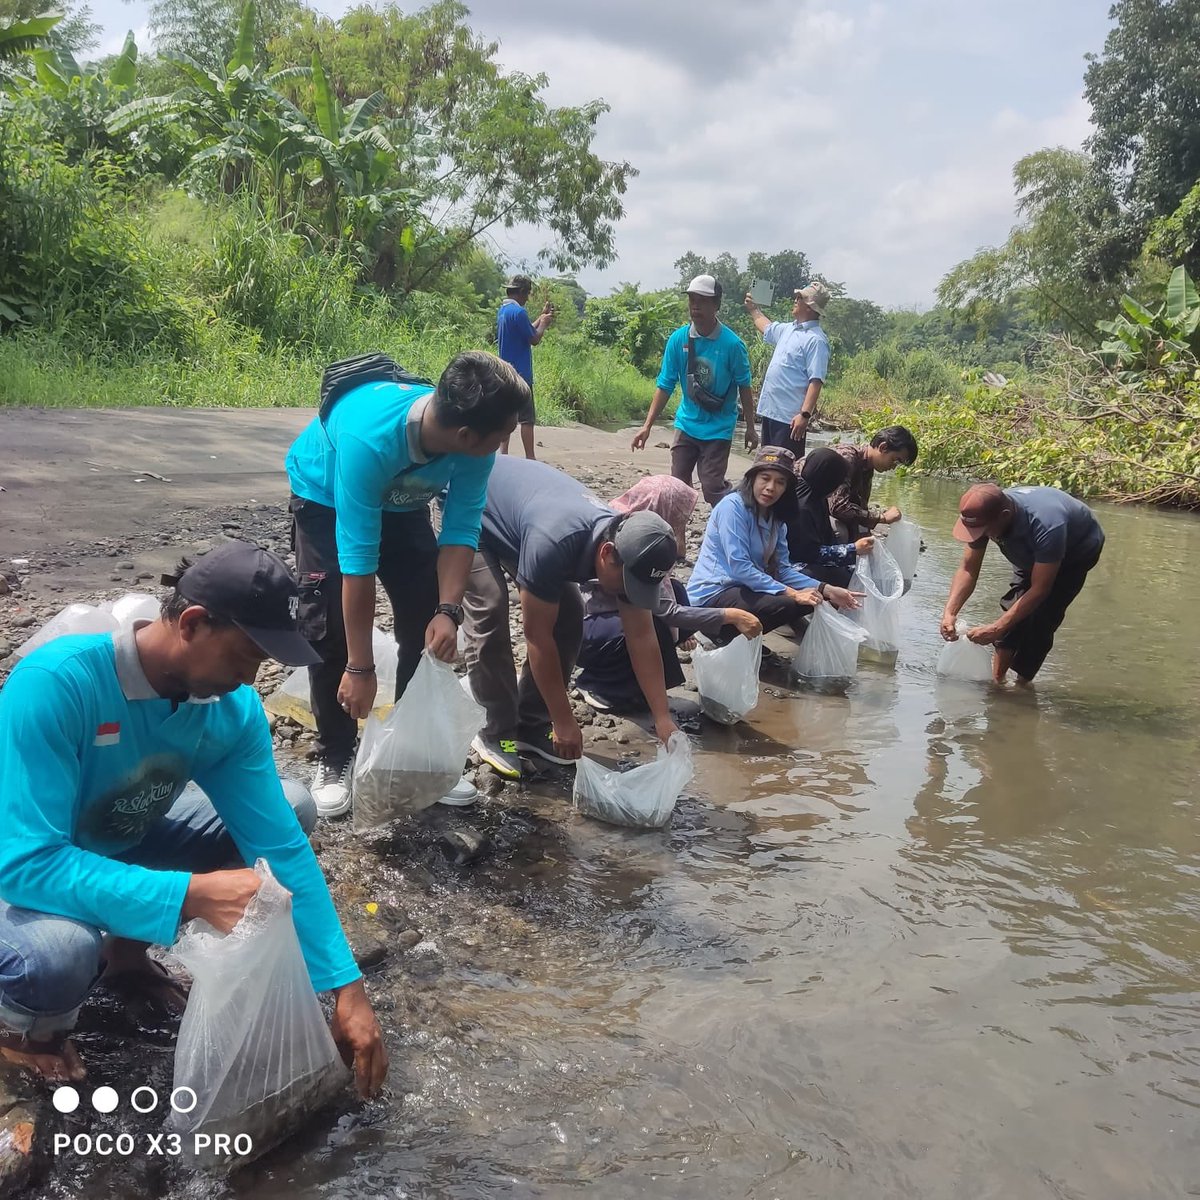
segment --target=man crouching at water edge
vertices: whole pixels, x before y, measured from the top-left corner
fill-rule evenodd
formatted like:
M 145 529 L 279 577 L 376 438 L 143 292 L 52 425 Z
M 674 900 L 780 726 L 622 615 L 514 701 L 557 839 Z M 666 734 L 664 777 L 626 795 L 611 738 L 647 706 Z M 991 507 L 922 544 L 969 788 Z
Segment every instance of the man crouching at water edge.
M 581 646 L 584 610 L 578 584 L 594 581 L 615 596 L 632 670 L 654 721 L 656 735 L 665 743 L 677 729 L 669 711 L 662 657 L 651 614 L 664 604 L 662 586 L 675 564 L 679 548 L 674 531 L 662 517 L 647 511 L 618 514 L 570 476 L 544 463 L 507 457 L 498 459 L 489 477 L 480 542 L 465 595 L 468 678 L 473 695 L 486 711 L 485 726 L 473 744 L 478 755 L 504 778 L 521 778 L 520 751 L 566 766 L 582 755 L 583 736 L 566 691 Z M 527 657 L 518 681 L 509 624 L 508 575 L 515 580 L 520 600 Z
M 332 1032 L 347 1061 L 352 1055 L 360 1094 L 370 1097 L 382 1086 L 388 1063 L 381 1032 L 305 831 L 316 822 L 313 801 L 303 786 L 279 780 L 267 720 L 251 682 L 268 656 L 297 667 L 316 657 L 296 628 L 298 585 L 281 559 L 246 542 L 233 541 L 181 567 L 159 619 L 119 633 L 61 637 L 32 652 L 12 673 L 0 695 L 0 1055 L 53 1080 L 82 1080 L 86 1071 L 69 1037 L 86 996 L 98 980 L 134 1002 L 178 1014 L 187 994 L 145 951 L 148 943 L 171 945 L 182 922 L 199 917 L 226 933 L 238 923 L 261 881 L 245 864 L 264 858 L 292 896 L 296 929 L 314 990 L 336 992 Z
M 966 544 L 962 561 L 955 574 L 940 626 L 943 639 L 957 641 L 956 618 L 975 588 L 989 541 L 994 541 L 1013 567 L 1012 586 L 1000 602 L 1004 613 L 997 621 L 967 630 L 967 639 L 981 645 L 995 644 L 993 671 L 995 683 L 1004 683 L 1011 668 L 1021 683 L 1029 683 L 1036 676 L 1053 645 L 1054 635 L 1100 557 L 1106 536 L 1088 505 L 1054 487 L 1017 487 L 1004 490 L 991 483 L 970 487 L 960 500 L 960 517 L 953 530 L 954 538 Z

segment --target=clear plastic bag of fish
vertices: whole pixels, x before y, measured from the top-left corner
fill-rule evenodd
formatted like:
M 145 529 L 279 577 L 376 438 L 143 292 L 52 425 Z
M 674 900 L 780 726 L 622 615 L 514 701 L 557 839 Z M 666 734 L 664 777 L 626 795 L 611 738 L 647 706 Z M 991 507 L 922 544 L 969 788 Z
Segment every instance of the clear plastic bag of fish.
M 698 647 L 693 654 L 692 661 L 702 709 L 705 714 L 722 724 L 732 725 L 743 719 L 758 703 L 762 645 L 762 635 L 749 639 L 739 635 L 727 644 L 716 648 Z
M 311 704 L 309 672 L 306 666 L 292 671 L 280 686 L 263 701 L 266 712 L 285 718 L 314 731 L 316 726 Z M 394 699 L 398 657 L 398 647 L 393 637 L 373 627 L 372 636 L 373 655 L 376 669 L 377 691 L 373 712 L 382 719 L 390 712 Z
M 878 542 L 870 554 L 859 557 L 850 584 L 851 590 L 865 592 L 861 609 L 855 611 L 857 620 L 867 635 L 862 645 L 867 649 L 885 655 L 893 654 L 900 649 L 900 604 L 904 591 L 904 580 L 899 566 L 887 547 Z
M 355 766 L 352 792 L 353 826 L 359 830 L 376 827 L 403 816 L 414 814 L 434 804 L 459 781 L 472 740 L 479 731 L 485 718 L 484 710 L 467 694 L 451 666 L 425 652 L 401 698 L 383 720 L 372 713 L 365 726 Z
M 798 676 L 819 690 L 837 692 L 847 689 L 857 674 L 859 645 L 868 637 L 866 631 L 855 621 L 834 609 L 830 603 L 821 603 L 814 611 L 793 663 L 793 669 Z
M 350 1080 L 313 989 L 293 923 L 290 893 L 274 878 L 265 859 L 254 866 L 263 883 L 234 929 L 225 935 L 203 920 L 189 921 L 171 951 L 192 976 L 192 987 L 180 1028 L 175 1056 L 173 1087 L 182 1107 L 195 1095 L 195 1105 L 186 1113 L 173 1109 L 167 1128 L 183 1136 L 197 1166 L 236 1167 L 262 1154 L 301 1128 L 313 1113 L 339 1096 Z
M 63 609 L 26 639 L 13 653 L 19 660 L 42 645 L 61 636 L 115 632 L 119 627 L 119 622 L 112 612 L 106 608 L 84 603 L 73 603 Z
M 969 627 L 965 621 L 957 620 L 956 625 L 958 640 L 944 643 L 938 658 L 937 673 L 940 677 L 970 682 L 989 682 L 993 679 L 992 654 L 987 647 L 970 642 L 965 635 Z
M 903 577 L 903 590 L 905 594 L 910 589 L 918 567 L 920 553 L 921 535 L 919 526 L 905 518 L 887 527 L 886 547 L 896 561 Z
M 574 807 L 583 814 L 609 823 L 634 827 L 659 828 L 669 821 L 679 795 L 692 779 L 694 768 L 690 745 L 683 732 L 675 732 L 665 747 L 660 746 L 655 762 L 644 764 L 625 772 L 608 769 L 586 756 L 578 760 L 573 793 Z

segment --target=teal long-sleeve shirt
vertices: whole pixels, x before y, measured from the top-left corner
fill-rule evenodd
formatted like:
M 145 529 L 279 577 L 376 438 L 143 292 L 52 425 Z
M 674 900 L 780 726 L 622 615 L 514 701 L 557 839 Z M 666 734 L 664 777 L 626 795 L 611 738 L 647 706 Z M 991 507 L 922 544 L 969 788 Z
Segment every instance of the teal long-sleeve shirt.
M 176 937 L 190 873 L 127 864 L 114 857 L 136 846 L 192 779 L 205 791 L 247 865 L 264 857 L 277 878 L 293 895 L 293 921 L 315 991 L 337 988 L 360 977 L 317 860 L 279 784 L 266 717 L 256 693 L 245 685 L 211 702 L 174 702 L 158 697 L 144 680 L 130 632 L 119 654 L 112 634 L 68 636 L 41 646 L 15 668 L 0 693 L 0 896 L 11 905 L 69 917 L 127 938 L 169 946 Z
M 336 401 L 324 422 L 316 416 L 291 445 L 285 463 L 292 491 L 299 496 L 335 510 L 339 568 L 346 575 L 372 575 L 378 568 L 383 511 L 412 511 L 424 508 L 445 490 L 439 545 L 465 545 L 477 550 L 488 479 L 495 455 L 477 457 L 452 453 L 424 459 L 420 453 L 417 429 L 421 409 L 433 392 L 427 385 L 374 382 L 353 389 Z

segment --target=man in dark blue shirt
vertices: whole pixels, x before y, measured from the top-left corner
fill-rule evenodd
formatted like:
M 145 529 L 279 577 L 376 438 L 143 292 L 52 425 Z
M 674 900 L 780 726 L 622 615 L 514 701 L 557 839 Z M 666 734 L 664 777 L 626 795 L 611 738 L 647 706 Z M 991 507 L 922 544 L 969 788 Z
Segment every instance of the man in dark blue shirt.
M 555 314 L 552 305 L 547 301 L 538 319 L 531 321 L 526 310 L 533 284 L 529 277 L 518 274 L 511 277 L 506 283 L 506 298 L 499 308 L 497 316 L 497 351 L 500 358 L 512 366 L 531 388 L 531 395 L 527 405 L 520 411 L 518 419 L 523 447 L 527 458 L 535 459 L 534 442 L 535 409 L 532 397 L 533 380 L 531 348 L 540 343 L 545 331 L 553 322 Z M 507 437 L 502 444 L 501 453 L 507 454 L 509 443 Z
M 953 536 L 966 544 L 963 559 L 954 577 L 941 624 L 941 635 L 948 641 L 957 640 L 956 619 L 976 585 L 988 543 L 992 540 L 1013 566 L 1012 586 L 1000 602 L 1004 613 L 996 622 L 968 629 L 966 636 L 976 644 L 996 646 L 993 667 L 995 683 L 1003 683 L 1012 668 L 1021 683 L 1029 683 L 1041 668 L 1068 607 L 1082 589 L 1089 571 L 1097 564 L 1106 538 L 1089 506 L 1054 487 L 1016 487 L 1004 490 L 991 483 L 970 487 L 960 500 L 960 515 Z

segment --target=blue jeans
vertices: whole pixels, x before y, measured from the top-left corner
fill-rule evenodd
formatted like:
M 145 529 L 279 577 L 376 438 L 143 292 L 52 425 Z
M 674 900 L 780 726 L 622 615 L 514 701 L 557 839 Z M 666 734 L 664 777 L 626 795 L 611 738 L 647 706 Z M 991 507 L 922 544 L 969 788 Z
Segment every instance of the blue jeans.
M 75 1027 L 81 1005 L 101 974 L 102 930 L 74 919 L 13 906 L 0 899 L 0 1026 L 43 1041 Z M 242 864 L 239 852 L 204 791 L 192 782 L 137 846 L 118 857 L 123 861 L 153 869 L 204 873 Z M 316 806 L 306 786 L 293 780 L 282 779 L 283 789 L 306 835 L 316 826 Z

